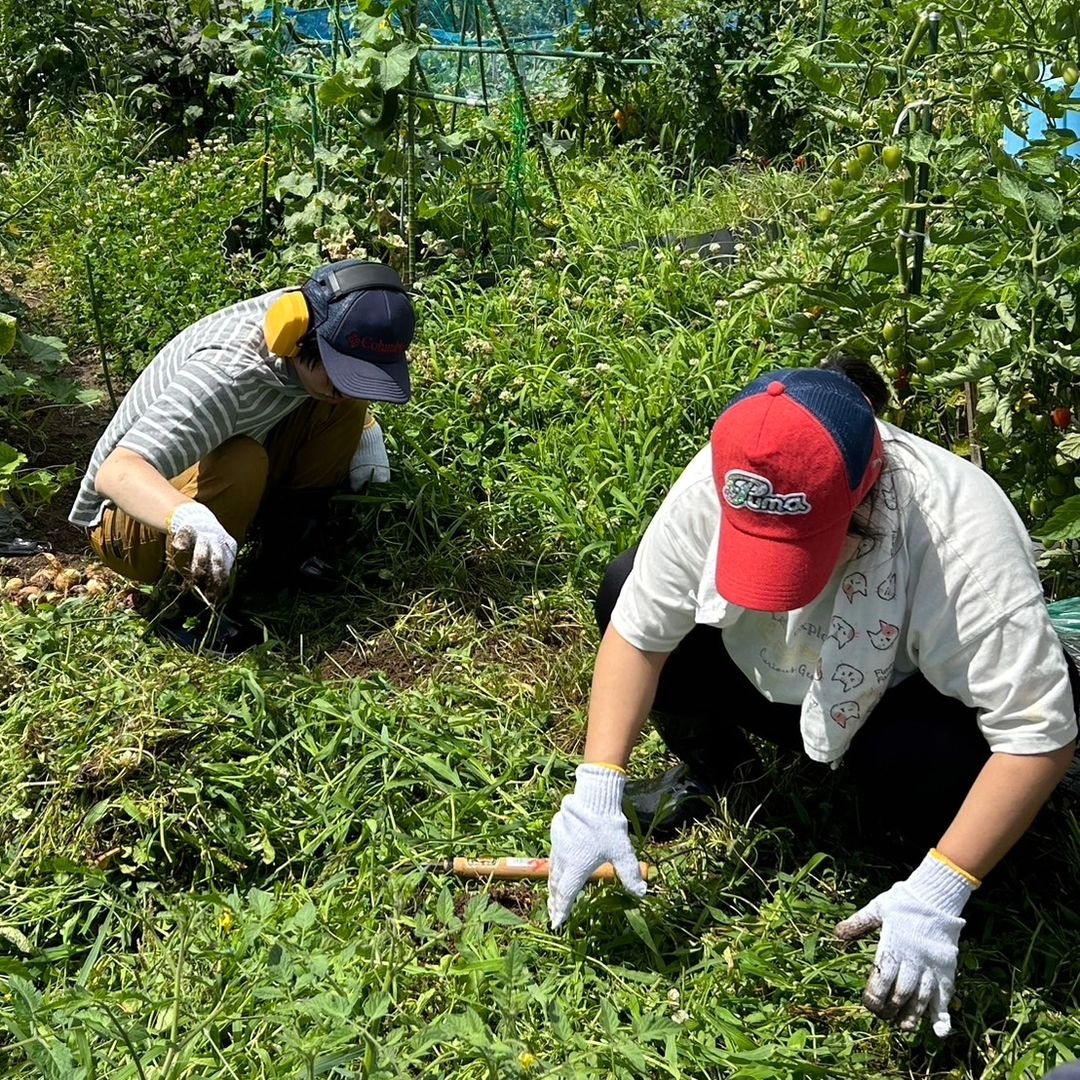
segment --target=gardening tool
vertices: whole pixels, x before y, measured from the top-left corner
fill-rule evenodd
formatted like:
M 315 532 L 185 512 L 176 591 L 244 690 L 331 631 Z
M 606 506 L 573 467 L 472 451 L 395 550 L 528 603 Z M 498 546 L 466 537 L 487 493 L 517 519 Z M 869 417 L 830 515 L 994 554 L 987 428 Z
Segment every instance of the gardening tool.
M 462 878 L 487 878 L 503 880 L 546 880 L 549 875 L 549 860 L 545 858 L 484 857 L 471 859 L 462 857 L 457 857 L 450 860 L 428 863 L 426 869 L 433 872 L 449 873 Z M 616 872 L 611 863 L 603 863 L 590 877 L 591 881 L 616 881 Z M 640 871 L 644 880 L 648 881 L 654 870 L 650 864 L 640 862 Z

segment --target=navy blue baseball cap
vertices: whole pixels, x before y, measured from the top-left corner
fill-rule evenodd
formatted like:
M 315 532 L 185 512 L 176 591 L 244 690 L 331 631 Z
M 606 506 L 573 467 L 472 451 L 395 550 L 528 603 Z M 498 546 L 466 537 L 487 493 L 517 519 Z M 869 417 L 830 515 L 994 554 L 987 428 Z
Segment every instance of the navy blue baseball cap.
M 407 351 L 415 333 L 415 313 L 406 288 L 394 269 L 380 263 L 345 260 L 320 267 L 302 287 L 317 338 L 320 355 L 329 378 L 339 392 L 348 397 L 402 404 L 410 399 L 411 389 Z

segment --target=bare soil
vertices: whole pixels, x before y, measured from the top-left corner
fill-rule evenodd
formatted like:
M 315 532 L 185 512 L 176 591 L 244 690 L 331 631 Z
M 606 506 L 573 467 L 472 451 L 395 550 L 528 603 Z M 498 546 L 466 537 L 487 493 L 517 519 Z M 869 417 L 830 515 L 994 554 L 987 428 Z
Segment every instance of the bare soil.
M 321 674 L 328 679 L 367 678 L 378 671 L 399 690 L 406 690 L 431 674 L 441 662 L 441 657 L 420 654 L 406 655 L 393 641 L 385 640 L 368 649 L 362 649 L 354 641 L 344 642 L 333 650 L 328 650 L 320 667 Z
M 48 543 L 65 564 L 83 566 L 92 556 L 84 531 L 68 522 L 67 517 L 94 447 L 111 419 L 112 410 L 101 382 L 100 367 L 95 353 L 85 352 L 73 356 L 71 365 L 63 374 L 83 387 L 102 391 L 102 402 L 93 406 L 74 405 L 32 404 L 27 408 L 26 427 L 13 435 L 20 450 L 26 454 L 31 467 L 54 471 L 70 465 L 74 467 L 75 476 L 59 490 L 47 505 L 31 510 L 21 510 L 28 525 L 24 531 L 27 538 Z M 41 556 L 17 559 L 21 569 L 29 564 L 40 569 Z

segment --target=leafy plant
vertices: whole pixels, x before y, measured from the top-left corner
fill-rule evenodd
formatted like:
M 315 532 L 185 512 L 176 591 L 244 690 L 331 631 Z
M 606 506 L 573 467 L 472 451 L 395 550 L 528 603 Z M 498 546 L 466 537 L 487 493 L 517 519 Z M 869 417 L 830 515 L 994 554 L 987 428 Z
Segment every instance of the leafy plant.
M 54 0 L 29 7 L 14 0 L 0 0 L 0 109 L 0 131 L 23 132 L 42 111 L 62 110 L 89 93 L 105 93 L 124 98 L 133 114 L 142 120 L 165 123 L 175 147 L 182 147 L 187 138 L 203 136 L 229 109 L 228 97 L 207 98 L 208 76 L 220 59 L 218 47 L 200 32 L 211 11 L 211 0 L 196 0 L 189 9 L 137 0 L 117 6 L 92 0 Z M 213 0 L 213 8 L 219 12 L 233 6 L 233 0 Z
M 14 438 L 27 431 L 27 411 L 30 404 L 36 407 L 93 403 L 98 399 L 98 394 L 59 374 L 67 358 L 63 343 L 57 339 L 24 332 L 9 309 L 16 306 L 13 296 L 0 289 L 0 417 L 4 431 Z M 29 467 L 27 456 L 5 441 L 0 441 L 0 507 L 13 497 L 24 509 L 34 509 L 48 502 L 60 487 L 71 478 L 71 468 L 57 472 Z

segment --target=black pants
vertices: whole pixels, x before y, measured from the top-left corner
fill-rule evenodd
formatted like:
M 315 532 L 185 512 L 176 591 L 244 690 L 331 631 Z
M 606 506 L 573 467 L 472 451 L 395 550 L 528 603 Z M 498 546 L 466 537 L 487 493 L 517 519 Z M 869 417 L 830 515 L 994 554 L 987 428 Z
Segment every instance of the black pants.
M 843 769 L 854 785 L 863 822 L 918 846 L 937 843 L 991 753 L 977 722 L 977 710 L 940 693 L 918 672 L 887 691 L 856 735 L 843 759 Z M 738 764 L 753 755 L 744 731 L 801 753 L 800 706 L 768 702 L 730 658 L 718 628 L 698 624 L 669 656 L 661 674 L 651 717 L 666 746 L 702 781 L 722 787 Z M 594 606 L 601 634 L 606 630 L 616 601 L 635 559 L 636 547 L 621 554 L 608 567 Z M 1066 653 L 1074 701 L 1080 701 L 1080 681 L 1075 667 Z

